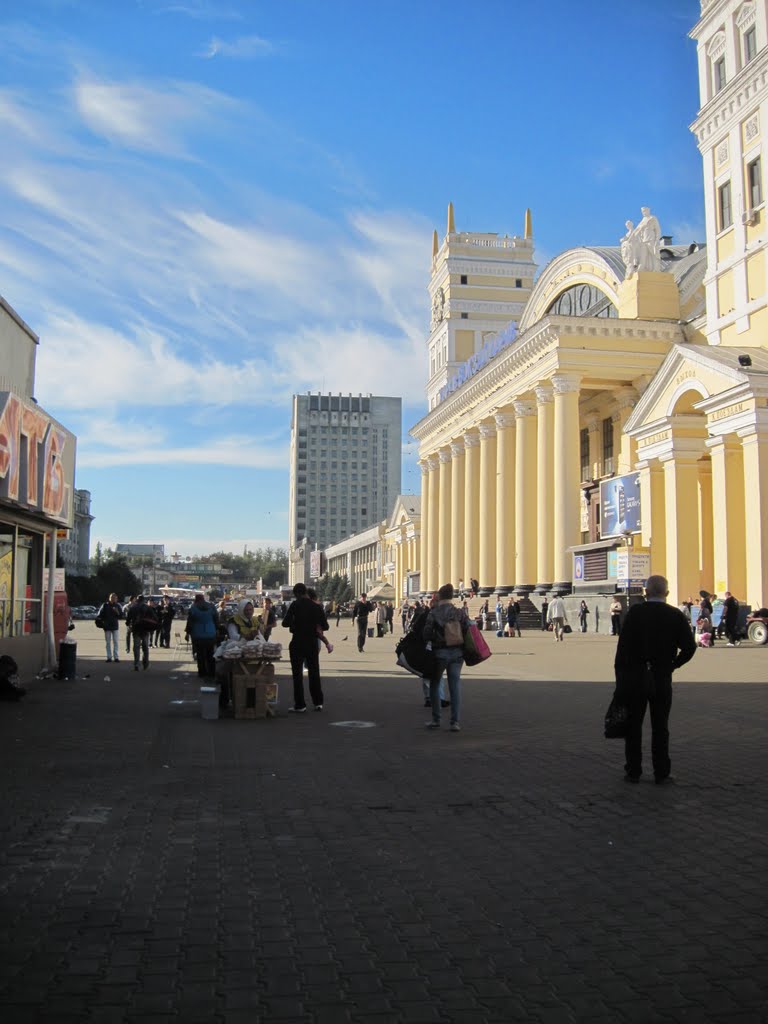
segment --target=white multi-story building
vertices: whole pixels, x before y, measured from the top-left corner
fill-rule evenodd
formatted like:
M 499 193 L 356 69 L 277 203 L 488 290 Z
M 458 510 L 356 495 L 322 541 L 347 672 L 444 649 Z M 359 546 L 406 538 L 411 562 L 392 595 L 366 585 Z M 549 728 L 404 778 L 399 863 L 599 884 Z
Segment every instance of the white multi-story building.
M 79 576 L 88 576 L 90 572 L 90 534 L 91 524 L 94 518 L 90 511 L 91 497 L 89 490 L 78 489 L 74 490 L 74 525 L 67 538 L 59 541 L 58 548 L 61 563 L 68 573 Z
M 294 396 L 291 428 L 289 522 L 289 551 L 294 552 L 302 546 L 323 549 L 388 518 L 400 490 L 401 476 L 402 403 L 400 398 L 319 393 Z M 303 559 L 290 558 L 291 584 L 303 579 Z

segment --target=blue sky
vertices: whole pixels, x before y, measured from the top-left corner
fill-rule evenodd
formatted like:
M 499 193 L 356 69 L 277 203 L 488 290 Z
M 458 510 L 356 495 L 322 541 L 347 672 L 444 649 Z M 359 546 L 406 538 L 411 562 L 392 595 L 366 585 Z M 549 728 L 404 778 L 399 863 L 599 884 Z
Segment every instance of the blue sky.
M 152 542 L 186 555 L 287 543 L 288 457 L 291 394 L 311 390 L 402 395 L 404 412 L 403 491 L 414 492 L 421 482 L 406 429 L 423 416 L 431 231 L 445 232 L 447 202 L 454 201 L 458 230 L 522 234 L 525 208 L 531 207 L 539 267 L 563 250 L 579 244 L 614 244 L 647 204 L 678 243 L 704 239 L 701 161 L 688 126 L 699 108 L 695 44 L 686 36 L 699 14 L 698 0 L 524 4 L 509 0 L 394 0 L 373 4 L 353 0 L 3 0 L 0 14 L 0 292 L 39 335 L 36 398 L 78 436 L 77 485 L 92 493 L 92 543 Z

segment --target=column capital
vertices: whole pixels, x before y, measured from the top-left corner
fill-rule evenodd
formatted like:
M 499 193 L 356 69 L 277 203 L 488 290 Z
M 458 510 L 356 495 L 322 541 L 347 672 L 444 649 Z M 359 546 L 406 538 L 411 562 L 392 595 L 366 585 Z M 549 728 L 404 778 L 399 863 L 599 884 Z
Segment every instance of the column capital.
M 735 450 L 741 447 L 741 441 L 734 435 L 718 435 L 716 436 L 707 438 L 704 443 L 706 448 L 711 451 L 720 447 L 727 449 Z
M 450 447 L 453 458 L 459 458 L 464 453 L 465 447 L 465 443 L 463 439 L 455 439 L 450 442 Z
M 581 385 L 581 376 L 574 374 L 561 373 L 553 376 L 551 380 L 555 395 L 560 395 L 568 393 L 579 392 Z
M 450 448 L 444 448 L 439 450 L 438 455 L 440 464 L 447 464 L 451 462 L 452 456 Z
M 426 457 L 419 460 L 418 464 L 420 468 L 422 476 L 425 477 L 428 475 L 429 471 L 428 459 Z
M 615 400 L 619 411 L 634 408 L 639 400 L 639 395 L 637 391 L 634 387 L 624 387 L 615 392 Z
M 494 414 L 494 418 L 499 431 L 503 430 L 509 427 L 514 426 L 515 422 L 515 416 L 514 411 L 506 410 L 504 411 L 499 411 Z
M 599 432 L 601 421 L 600 415 L 595 411 L 591 411 L 585 416 L 584 421 L 589 432 L 592 433 Z
M 536 386 L 534 389 L 537 405 L 542 406 L 551 403 L 553 400 L 553 387 L 547 383 L 543 383 Z
M 516 418 L 532 417 L 536 415 L 536 408 L 534 403 L 531 401 L 518 400 L 513 402 L 513 406 Z
M 437 469 L 439 465 L 439 460 L 438 455 L 434 454 L 429 456 L 428 456 L 426 460 L 429 472 L 431 472 Z
M 467 431 L 463 436 L 464 444 L 466 449 L 479 446 L 480 442 L 480 434 Z
M 497 429 L 495 421 L 493 422 L 484 422 L 479 425 L 479 429 L 481 441 L 492 438 L 496 436 Z

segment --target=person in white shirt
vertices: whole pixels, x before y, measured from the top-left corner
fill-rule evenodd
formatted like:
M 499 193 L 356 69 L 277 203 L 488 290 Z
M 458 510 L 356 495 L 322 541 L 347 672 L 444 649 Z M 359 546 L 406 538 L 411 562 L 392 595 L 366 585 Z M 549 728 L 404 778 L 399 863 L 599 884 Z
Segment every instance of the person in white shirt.
M 563 599 L 559 595 L 554 597 L 549 604 L 548 613 L 548 621 L 552 623 L 555 642 L 562 641 L 564 632 L 564 627 L 567 620 L 565 605 Z

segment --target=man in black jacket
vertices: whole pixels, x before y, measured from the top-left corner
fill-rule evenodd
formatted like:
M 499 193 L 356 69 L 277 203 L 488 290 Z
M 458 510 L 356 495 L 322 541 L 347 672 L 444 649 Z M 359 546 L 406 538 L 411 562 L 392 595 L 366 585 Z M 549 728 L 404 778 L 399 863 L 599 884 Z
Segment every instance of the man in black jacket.
M 321 683 L 319 665 L 319 641 L 320 632 L 326 632 L 329 627 L 323 607 L 309 598 L 306 586 L 302 583 L 297 583 L 293 589 L 295 599 L 288 608 L 282 621 L 282 625 L 290 629 L 292 636 L 289 647 L 294 693 L 294 706 L 288 710 L 297 713 L 305 713 L 307 709 L 305 699 L 303 683 L 303 664 L 307 664 L 310 695 L 316 711 L 323 711 L 323 693 Z
M 670 770 L 668 722 L 672 699 L 672 672 L 692 658 L 696 650 L 695 640 L 686 618 L 679 609 L 667 605 L 668 584 L 664 576 L 649 576 L 646 585 L 646 602 L 634 605 L 628 611 L 619 636 L 615 660 L 617 695 L 629 708 L 629 728 L 625 743 L 625 775 L 628 782 L 637 783 L 642 773 L 642 730 L 646 707 L 650 707 L 652 734 L 652 761 L 656 784 L 662 784 L 671 780 Z
M 352 617 L 352 623 L 357 622 L 358 635 L 357 640 L 358 651 L 362 653 L 364 649 L 367 635 L 368 617 L 373 610 L 373 604 L 367 600 L 367 594 L 363 593 L 358 601 L 354 605 Z

